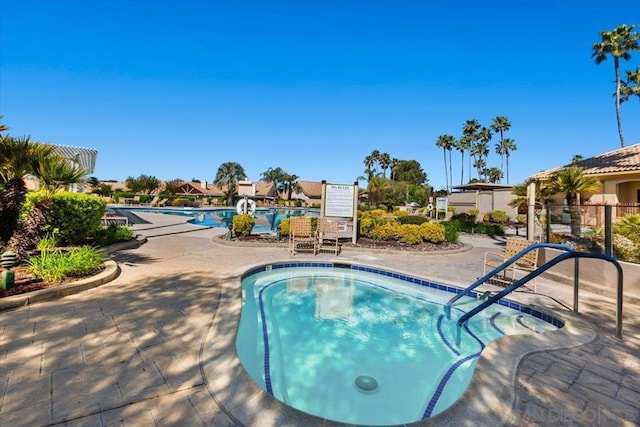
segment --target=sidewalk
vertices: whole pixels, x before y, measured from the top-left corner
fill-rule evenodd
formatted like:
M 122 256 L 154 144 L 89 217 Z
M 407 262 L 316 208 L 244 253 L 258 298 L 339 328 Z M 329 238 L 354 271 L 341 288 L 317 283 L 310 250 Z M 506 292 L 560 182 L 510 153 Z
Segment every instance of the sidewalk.
M 207 374 L 214 345 L 230 347 L 234 329 L 215 337 L 209 337 L 213 324 L 223 318 L 235 293 L 229 293 L 247 266 L 292 259 L 285 248 L 228 247 L 214 243 L 213 236 L 227 230 L 199 228 L 185 223 L 183 218 L 157 214 L 139 214 L 151 223 L 133 226 L 136 231 L 149 239 L 142 247 L 114 254 L 122 273 L 108 284 L 54 301 L 40 303 L 0 313 L 0 426 L 200 426 L 238 426 L 245 415 L 218 404 L 221 396 L 212 395 L 207 387 L 216 381 L 226 381 L 233 386 L 226 391 L 240 397 L 245 391 L 230 369 L 225 378 L 211 378 Z M 635 425 L 640 423 L 640 345 L 639 306 L 625 306 L 624 340 L 615 339 L 614 302 L 599 296 L 581 293 L 580 317 L 590 322 L 597 333 L 596 340 L 577 348 L 535 353 L 522 360 L 515 380 L 517 395 L 511 425 Z M 464 239 L 474 246 L 469 252 L 444 255 L 415 255 L 345 250 L 337 259 L 369 264 L 458 285 L 470 284 L 481 273 L 483 252 L 500 244 L 483 236 L 469 236 Z M 538 284 L 539 294 L 520 293 L 516 296 L 559 311 L 572 304 L 571 288 L 542 280 Z M 243 410 L 251 411 L 257 426 L 300 425 L 295 417 L 284 420 L 272 415 L 280 412 L 271 401 L 267 407 L 258 406 L 264 399 L 246 401 Z M 328 253 L 312 259 L 336 259 Z

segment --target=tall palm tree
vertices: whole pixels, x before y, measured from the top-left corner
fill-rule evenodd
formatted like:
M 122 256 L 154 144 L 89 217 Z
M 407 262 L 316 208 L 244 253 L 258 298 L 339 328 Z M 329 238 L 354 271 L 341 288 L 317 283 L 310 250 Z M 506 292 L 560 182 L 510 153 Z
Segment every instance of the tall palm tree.
M 470 150 L 474 145 L 479 138 L 479 132 L 481 126 L 477 119 L 470 119 L 472 120 L 467 120 L 463 126 L 463 136 L 460 140 L 464 139 L 464 143 L 466 147 L 466 150 Z M 471 178 L 471 154 L 469 157 L 469 178 Z
M 638 42 L 640 35 L 634 31 L 635 25 L 629 25 L 623 24 L 610 31 L 601 31 L 599 34 L 602 40 L 592 45 L 592 57 L 598 65 L 607 59 L 607 55 L 611 55 L 614 61 L 615 81 L 616 87 L 615 98 L 616 114 L 619 136 L 622 149 L 625 145 L 621 124 L 620 112 L 621 94 L 621 88 L 620 67 L 619 63 L 620 59 L 629 60 L 631 56 L 630 52 L 640 50 L 640 46 Z
M 463 135 L 461 138 L 454 140 L 454 146 L 461 154 L 461 178 L 460 185 L 462 185 L 464 180 L 464 154 L 466 150 L 470 149 L 471 145 L 467 138 Z
M 622 81 L 621 93 L 621 97 L 620 99 L 621 103 L 628 101 L 632 96 L 637 96 L 640 101 L 640 68 L 636 68 L 636 70 L 632 71 L 625 71 L 627 76 L 626 81 Z
M 383 175 L 386 179 L 386 171 L 389 167 L 391 163 L 391 158 L 389 154 L 385 152 L 386 153 L 381 153 L 379 156 L 378 161 L 383 172 Z
M 369 155 L 364 158 L 365 171 L 364 171 L 367 177 L 367 180 L 371 179 L 375 174 L 375 169 L 374 167 L 375 163 L 375 159 L 370 155 Z
M 455 137 L 446 134 L 438 136 L 436 143 L 436 146 L 443 149 L 444 163 L 445 171 L 446 187 L 448 192 L 450 192 L 452 183 L 451 168 L 451 152 L 453 147 L 455 143 Z M 448 163 L 447 160 L 447 151 L 449 155 Z M 447 162 L 449 166 L 449 171 L 447 171 Z
M 491 130 L 492 130 L 500 135 L 500 141 L 495 145 L 497 155 L 498 153 L 501 157 L 501 163 L 500 170 L 504 172 L 504 159 L 506 150 L 505 150 L 503 142 L 504 140 L 504 132 L 508 131 L 511 127 L 511 123 L 509 119 L 505 116 L 496 116 L 490 126 Z
M 590 176 L 585 176 L 582 169 L 576 165 L 561 169 L 553 174 L 549 186 L 549 190 L 554 194 L 563 193 L 565 197 L 569 209 L 572 235 L 580 236 L 580 213 L 579 209 L 580 199 L 580 194 L 584 192 L 594 192 L 598 191 L 600 187 L 600 183 L 597 178 Z
M 489 128 L 483 126 L 478 133 L 478 141 L 477 145 L 479 146 L 478 152 L 480 155 L 480 159 L 482 159 L 486 167 L 487 160 L 489 153 L 489 143 L 493 136 Z M 486 170 L 483 169 L 483 173 L 485 181 L 487 180 Z
M 391 158 L 390 165 L 389 163 L 390 174 L 390 178 L 391 180 L 395 180 L 396 178 L 396 174 L 395 170 L 399 162 L 399 159 L 395 158 Z
M 505 138 L 502 142 L 502 150 L 506 158 L 506 173 L 507 185 L 510 181 L 509 178 L 509 157 L 513 151 L 518 150 L 514 139 L 510 138 Z
M 376 175 L 369 180 L 367 188 L 368 196 L 369 203 L 377 207 L 382 201 L 384 197 L 384 192 L 389 186 L 389 182 L 384 176 Z
M 234 197 L 238 182 L 246 178 L 246 174 L 242 166 L 236 162 L 226 162 L 221 164 L 217 171 L 214 181 L 215 185 L 222 189 L 226 188 L 227 200 L 227 206 L 233 205 Z

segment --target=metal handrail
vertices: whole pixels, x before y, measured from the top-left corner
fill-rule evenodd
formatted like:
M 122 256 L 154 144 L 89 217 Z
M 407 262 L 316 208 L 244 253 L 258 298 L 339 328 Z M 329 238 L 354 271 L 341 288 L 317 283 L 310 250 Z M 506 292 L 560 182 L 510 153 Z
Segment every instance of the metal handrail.
M 460 330 L 462 325 L 472 317 L 534 278 L 541 274 L 562 261 L 573 258 L 593 258 L 602 259 L 611 263 L 616 267 L 618 275 L 616 306 L 616 337 L 622 340 L 622 319 L 623 297 L 623 271 L 621 266 L 616 259 L 608 255 L 594 253 L 578 252 L 569 247 L 554 244 L 539 243 L 533 245 L 517 254 L 509 260 L 486 275 L 451 299 L 444 308 L 450 319 L 450 310 L 451 304 L 474 288 L 478 286 L 478 281 L 491 277 L 501 270 L 512 263 L 510 261 L 519 258 L 526 253 L 528 249 L 532 250 L 536 247 L 545 247 L 558 248 L 562 246 L 562 249 L 569 248 L 569 252 L 566 252 L 555 257 L 522 278 L 516 281 L 495 295 L 488 297 L 485 301 L 464 314 L 457 320 L 457 329 L 456 344 L 460 345 Z
M 536 243 L 529 246 L 504 262 L 483 276 L 453 297 L 449 300 L 445 306 L 445 311 L 449 319 L 450 317 L 450 306 L 459 299 L 466 295 L 474 289 L 487 281 L 512 264 L 516 262 L 529 252 L 542 248 L 550 248 L 568 251 L 575 251 L 571 246 L 558 244 L 544 243 Z

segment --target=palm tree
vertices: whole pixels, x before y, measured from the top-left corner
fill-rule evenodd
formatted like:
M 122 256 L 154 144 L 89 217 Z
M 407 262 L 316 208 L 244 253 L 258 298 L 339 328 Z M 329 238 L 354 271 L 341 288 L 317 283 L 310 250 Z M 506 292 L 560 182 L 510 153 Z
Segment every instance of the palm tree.
M 634 31 L 636 24 L 628 26 L 623 24 L 610 31 L 601 31 L 599 34 L 602 40 L 593 44 L 591 57 L 594 58 L 597 65 L 605 61 L 608 55 L 611 54 L 614 60 L 615 82 L 616 86 L 615 98 L 616 114 L 619 136 L 622 149 L 625 145 L 621 124 L 620 112 L 621 94 L 621 84 L 619 59 L 629 60 L 631 56 L 630 52 L 640 50 L 640 46 L 638 42 L 640 35 Z
M 528 201 L 528 188 L 530 181 L 526 181 L 525 183 L 512 186 L 511 192 L 515 197 L 507 204 L 510 206 L 518 209 L 518 213 L 524 213 L 527 211 Z M 540 182 L 536 180 L 535 185 L 535 200 L 543 204 L 548 203 L 552 201 L 550 192 L 548 186 L 542 186 Z
M 443 149 L 444 162 L 446 183 L 446 187 L 448 192 L 450 192 L 452 183 L 451 166 L 451 152 L 456 142 L 454 137 L 446 134 L 438 136 L 436 143 L 436 146 Z M 447 172 L 447 151 L 449 154 L 449 172 Z
M 460 183 L 462 186 L 464 179 L 464 154 L 466 150 L 470 149 L 470 143 L 466 137 L 462 135 L 462 137 L 456 140 L 454 140 L 454 148 L 461 152 L 461 179 Z
M 464 145 L 466 150 L 470 150 L 479 138 L 478 133 L 481 126 L 479 122 L 475 119 L 470 119 L 472 120 L 467 120 L 463 126 L 463 135 L 460 141 L 464 140 Z M 471 154 L 469 157 L 469 178 L 471 178 Z M 461 180 L 461 185 L 463 184 Z
M 636 71 L 626 71 L 627 78 L 626 81 L 621 82 L 622 85 L 621 90 L 621 95 L 620 102 L 622 103 L 627 101 L 633 96 L 637 96 L 640 101 L 640 68 L 636 68 Z
M 246 178 L 246 174 L 242 166 L 236 162 L 226 162 L 221 164 L 217 171 L 214 181 L 215 185 L 222 189 L 226 188 L 227 200 L 227 205 L 233 205 L 234 198 L 238 181 Z
M 492 183 L 499 183 L 501 179 L 503 174 L 502 170 L 496 167 L 492 167 L 485 170 L 485 173 L 489 182 Z
M 486 167 L 486 159 L 489 153 L 489 143 L 492 139 L 492 135 L 491 130 L 483 126 L 478 133 L 478 141 L 477 145 L 478 147 L 477 151 L 479 155 L 479 158 L 484 164 Z M 484 165 L 483 168 L 483 172 L 485 181 L 487 180 L 486 171 L 484 171 Z M 480 170 L 478 176 L 480 179 Z
M 389 154 L 387 153 L 381 153 L 378 159 L 380 166 L 381 167 L 383 172 L 383 175 L 386 179 L 386 171 L 389 167 L 391 163 L 391 158 Z
M 380 175 L 376 175 L 369 180 L 367 188 L 368 196 L 369 203 L 377 207 L 383 199 L 384 195 L 384 191 L 389 187 L 389 183 L 387 179 Z
M 511 127 L 511 123 L 509 119 L 505 116 L 496 116 L 490 126 L 492 130 L 500 135 L 500 141 L 495 145 L 497 155 L 498 153 L 501 157 L 501 163 L 500 170 L 504 172 L 504 159 L 506 150 L 504 147 L 504 132 L 508 131 Z
M 53 155 L 40 159 L 36 167 L 35 174 L 39 179 L 41 189 L 48 198 L 57 192 L 68 189 L 69 186 L 83 181 L 88 171 L 72 166 L 63 156 Z
M 577 154 L 573 156 L 571 163 L 575 165 L 576 164 L 583 160 L 585 158 L 582 155 L 578 154 Z
M 511 152 L 515 151 L 517 148 L 514 139 L 510 138 L 505 138 L 502 142 L 502 149 L 506 158 L 506 175 L 507 183 L 508 185 L 510 181 L 509 178 L 509 158 L 511 154 Z
M 364 158 L 365 171 L 364 171 L 367 176 L 367 180 L 371 179 L 375 174 L 375 170 L 374 167 L 375 163 L 375 159 L 370 155 L 369 155 Z
M 292 194 L 293 191 L 300 192 L 301 188 L 298 182 L 299 177 L 297 175 L 293 174 L 284 173 L 282 177 L 282 184 L 283 190 L 287 195 L 287 200 L 291 200 Z
M 16 230 L 19 222 L 20 211 L 25 201 L 27 190 L 23 177 L 28 174 L 37 175 L 38 160 L 52 154 L 55 147 L 48 145 L 32 142 L 29 137 L 15 138 L 8 135 L 0 135 L 0 189 L 0 244 L 6 243 Z
M 266 171 L 261 174 L 262 179 L 264 182 L 273 183 L 276 190 L 280 190 L 285 173 L 282 168 L 278 167 L 274 168 L 269 167 Z M 278 191 L 276 191 L 276 195 L 279 195 Z
M 585 176 L 582 169 L 574 165 L 566 168 L 561 169 L 553 174 L 549 186 L 549 190 L 554 194 L 563 193 L 565 197 L 569 209 L 571 226 L 571 235 L 580 236 L 580 213 L 579 209 L 580 199 L 580 194 L 584 192 L 596 192 L 600 187 L 600 183 L 597 178 L 590 176 Z

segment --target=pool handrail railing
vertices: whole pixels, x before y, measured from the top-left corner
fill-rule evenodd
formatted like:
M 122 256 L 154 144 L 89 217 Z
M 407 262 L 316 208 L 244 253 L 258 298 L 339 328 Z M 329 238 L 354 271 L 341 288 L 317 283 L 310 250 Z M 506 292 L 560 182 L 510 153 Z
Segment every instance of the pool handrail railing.
M 460 330 L 462 325 L 469 320 L 469 319 L 541 274 L 562 261 L 573 258 L 593 258 L 602 259 L 611 263 L 616 267 L 618 275 L 617 290 L 616 313 L 616 334 L 617 338 L 622 339 L 622 311 L 623 289 L 623 271 L 621 266 L 617 260 L 611 256 L 597 253 L 577 252 L 571 246 L 546 243 L 537 243 L 526 248 L 490 272 L 483 276 L 449 300 L 445 307 L 445 313 L 450 319 L 451 307 L 454 302 L 497 274 L 505 268 L 515 262 L 529 251 L 541 248 L 550 248 L 563 250 L 567 251 L 548 261 L 523 277 L 517 280 L 496 294 L 490 296 L 480 304 L 462 315 L 457 321 L 457 329 L 456 344 L 460 345 Z M 577 292 L 576 288 L 573 292 Z

